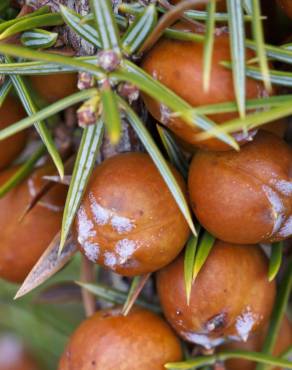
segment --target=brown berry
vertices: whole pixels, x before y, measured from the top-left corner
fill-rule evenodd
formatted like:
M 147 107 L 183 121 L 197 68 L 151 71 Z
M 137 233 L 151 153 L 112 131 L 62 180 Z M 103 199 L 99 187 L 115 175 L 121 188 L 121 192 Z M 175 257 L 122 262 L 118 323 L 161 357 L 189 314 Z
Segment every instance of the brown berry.
M 228 34 L 224 33 L 215 37 L 210 88 L 208 92 L 204 92 L 203 87 L 203 52 L 204 44 L 201 42 L 191 42 L 162 38 L 148 53 L 144 58 L 142 62 L 142 67 L 152 76 L 170 89 L 194 107 L 204 105 L 234 101 L 235 97 L 233 86 L 232 72 L 228 69 L 219 64 L 223 61 L 231 60 Z M 143 98 L 146 105 L 151 114 L 160 122 L 173 130 L 175 134 L 188 143 L 201 147 L 213 150 L 227 150 L 231 148 L 218 139 L 210 139 L 198 142 L 196 136 L 199 131 L 197 127 L 192 127 L 178 117 L 173 117 L 168 108 L 143 93 Z M 267 95 L 261 82 L 247 78 L 246 83 L 246 99 L 257 98 Z M 234 118 L 238 117 L 238 113 L 226 113 L 224 114 L 216 114 L 210 115 L 210 119 L 217 123 L 221 123 Z M 241 144 L 251 140 L 255 133 L 253 130 L 249 135 L 235 135 L 236 140 Z M 247 50 L 247 58 L 253 57 L 253 51 Z M 191 30 L 185 26 L 180 24 L 179 29 Z
M 81 250 L 89 259 L 110 269 L 122 275 L 133 276 L 155 271 L 172 261 L 182 249 L 189 235 L 189 228 L 173 197 L 155 165 L 147 154 L 141 153 L 127 153 L 115 156 L 105 161 L 95 169 L 77 216 L 76 228 Z M 172 169 L 183 191 L 185 192 L 185 186 L 182 178 L 177 171 Z
M 179 341 L 165 322 L 160 317 L 153 313 L 144 309 L 134 308 L 128 316 L 122 316 L 119 308 L 115 308 L 96 312 L 93 316 L 82 323 L 72 336 L 62 357 L 58 370 L 116 370 L 120 369 L 127 370 L 163 370 L 166 362 L 178 361 L 182 359 L 182 353 Z
M 192 286 L 189 305 L 187 303 L 184 276 L 184 260 L 183 255 L 157 273 L 157 288 L 164 314 L 177 333 L 185 340 L 202 345 L 208 349 L 221 343 L 227 337 L 237 338 L 243 340 L 247 340 L 250 333 L 265 325 L 270 315 L 273 306 L 275 295 L 275 282 L 268 282 L 268 261 L 260 247 L 251 245 L 233 245 L 217 240 L 214 245 L 208 258 Z
M 277 136 L 281 138 L 284 138 L 286 130 L 288 126 L 287 122 L 283 119 L 281 120 L 279 120 L 271 122 L 262 126 L 261 125 L 261 129 L 272 133 Z
M 26 208 L 36 194 L 42 187 L 44 183 L 42 179 L 43 176 L 52 174 L 54 170 L 52 167 L 43 167 L 38 169 L 27 179 L 0 199 L 0 227 L 1 231 L 0 246 L 0 277 L 7 280 L 18 283 L 22 282 L 59 230 L 60 230 L 64 203 L 66 194 L 66 187 L 63 185 L 56 185 L 46 194 L 22 220 L 21 219 Z M 0 173 L 0 186 L 14 173 L 15 169 Z
M 27 133 L 26 131 L 22 131 L 17 134 L 10 137 L 0 142 L 0 169 L 7 167 L 20 153 L 24 147 L 26 142 Z M 0 130 L 1 130 L 14 123 L 22 119 L 26 116 L 25 112 L 20 102 L 15 98 L 11 96 L 7 96 L 3 104 L 0 108 Z
M 279 241 L 289 238 L 292 234 L 292 150 L 284 141 L 270 133 L 264 131 L 260 131 L 253 142 L 249 143 L 242 147 L 240 152 L 209 152 L 199 151 L 194 157 L 191 163 L 188 182 L 191 201 L 193 209 L 199 221 L 207 230 L 218 238 L 231 243 L 250 244 Z
M 75 73 L 59 73 L 61 74 L 39 75 L 34 75 L 30 76 L 30 80 L 34 89 L 43 99 L 49 103 L 52 103 L 62 99 L 78 91 L 77 85 L 78 75 Z
M 267 333 L 267 326 L 265 329 L 251 336 L 247 342 L 231 342 L 221 347 L 224 350 L 243 350 L 250 351 L 261 352 Z M 274 356 L 278 356 L 284 351 L 288 349 L 292 342 L 292 326 L 286 315 L 283 319 L 277 339 L 275 345 L 273 353 Z M 225 362 L 226 370 L 256 370 L 256 363 L 251 361 L 239 359 L 232 359 Z M 282 370 L 283 368 L 275 367 L 270 370 Z

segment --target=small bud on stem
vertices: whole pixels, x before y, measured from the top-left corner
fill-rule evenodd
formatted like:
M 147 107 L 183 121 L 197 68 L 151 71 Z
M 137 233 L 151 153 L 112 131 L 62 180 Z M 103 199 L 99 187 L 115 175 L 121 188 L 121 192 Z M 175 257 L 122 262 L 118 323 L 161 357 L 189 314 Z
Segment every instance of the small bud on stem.
M 87 72 L 79 72 L 78 81 L 78 82 L 77 86 L 79 90 L 83 90 L 91 88 L 95 86 L 96 84 L 96 80 L 95 82 L 94 76 Z
M 121 61 L 121 59 L 120 57 L 115 51 L 111 50 L 107 50 L 105 51 L 101 51 L 97 54 L 98 62 L 99 66 L 108 72 L 114 71 L 119 65 Z
M 100 98 L 99 96 L 95 96 L 89 100 L 84 103 L 77 111 L 78 122 L 79 126 L 84 128 L 90 125 L 95 124 L 98 118 L 100 117 L 101 113 L 101 109 Z

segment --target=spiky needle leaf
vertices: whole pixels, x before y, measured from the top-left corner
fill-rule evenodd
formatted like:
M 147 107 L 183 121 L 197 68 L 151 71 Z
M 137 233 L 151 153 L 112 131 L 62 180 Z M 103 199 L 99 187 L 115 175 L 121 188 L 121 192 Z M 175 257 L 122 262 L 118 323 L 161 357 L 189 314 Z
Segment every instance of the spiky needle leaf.
M 182 152 L 170 132 L 165 128 L 159 125 L 157 125 L 157 129 L 162 142 L 165 149 L 171 162 L 184 177 L 186 179 L 187 179 L 188 171 L 188 163 Z
M 169 167 L 169 166 L 163 157 L 153 139 L 138 116 L 136 114 L 123 99 L 119 98 L 119 103 L 124 110 L 130 123 L 133 128 L 148 152 L 159 171 L 161 175 L 166 183 L 178 206 L 185 218 L 193 234 L 197 235 L 195 227 L 192 219 L 192 215 L 189 208 L 187 201 L 175 177 Z
M 271 91 L 271 82 L 270 78 L 269 67 L 267 57 L 265 52 L 265 48 L 263 28 L 261 18 L 260 0 L 251 0 L 252 9 L 252 25 L 253 35 L 256 45 L 256 50 L 257 56 L 259 60 L 260 67 L 263 78 L 264 83 L 268 91 Z
M 111 143 L 114 145 L 118 143 L 121 135 L 121 119 L 117 99 L 115 94 L 111 87 L 109 80 L 105 79 L 102 84 L 100 91 L 102 104 L 102 110 L 103 118 Z
M 33 169 L 35 164 L 41 157 L 45 152 L 46 148 L 43 144 L 16 170 L 16 171 L 7 181 L 0 186 L 0 198 L 2 197 L 15 187 L 25 178 L 30 174 Z
M 68 192 L 63 216 L 60 247 L 60 251 L 62 250 L 79 206 L 94 166 L 94 165 L 102 139 L 104 130 L 104 126 L 102 121 L 101 121 L 84 129 L 73 171 L 71 182 Z
M 262 351 L 263 354 L 268 354 L 272 353 L 276 342 L 281 325 L 283 317 L 286 311 L 292 287 L 292 261 L 290 261 L 287 267 L 287 269 L 284 277 L 279 288 L 272 314 L 270 322 L 268 331 L 265 337 L 264 345 Z M 259 364 L 255 370 L 265 370 L 266 366 L 263 364 Z M 290 363 L 292 369 L 292 364 L 290 361 Z M 289 367 L 283 366 L 284 368 Z
M 245 116 L 246 83 L 245 66 L 245 27 L 243 17 L 242 0 L 227 0 L 228 9 L 228 13 L 229 17 L 228 20 L 230 31 L 229 35 L 230 39 L 232 62 L 233 68 L 232 67 L 234 89 L 239 112 L 241 117 Z
M 39 259 L 25 280 L 16 294 L 15 299 L 17 299 L 27 294 L 39 286 L 61 269 L 71 258 L 77 251 L 77 244 L 73 238 L 68 238 L 66 245 L 61 255 L 58 254 L 59 249 L 60 237 L 60 231 L 53 239 L 51 243 Z
M 56 42 L 58 37 L 58 34 L 54 32 L 50 32 L 45 30 L 39 29 L 32 29 L 32 30 L 25 32 L 21 35 L 21 41 L 24 46 L 36 49 L 43 49 L 52 47 Z
M 98 32 L 95 28 L 88 24 L 80 22 L 82 21 L 82 17 L 77 13 L 71 9 L 68 8 L 63 5 L 60 5 L 60 11 L 63 18 L 66 24 L 71 28 L 84 39 L 94 45 L 98 48 L 102 47 L 101 46 L 101 43 Z
M 118 27 L 113 14 L 112 5 L 109 0 L 90 0 L 91 8 L 94 14 L 97 29 L 102 46 L 102 50 L 113 50 L 117 52 L 120 52 L 121 41 L 120 40 Z
M 183 362 L 169 363 L 164 366 L 168 369 L 187 369 L 192 370 L 190 369 L 198 368 L 205 365 L 213 365 L 217 362 L 224 361 L 231 359 L 243 359 L 258 362 L 264 364 L 270 365 L 283 368 L 292 369 L 292 365 L 291 361 L 280 359 L 276 357 L 256 352 L 239 350 L 235 350 L 233 351 L 223 351 L 213 355 L 199 356 L 194 359 L 188 360 Z
M 195 258 L 193 270 L 193 279 L 195 280 L 204 264 L 206 261 L 211 251 L 214 244 L 215 240 L 214 236 L 213 236 L 205 230 L 203 234 L 202 238 L 199 243 L 197 252 Z
M 215 21 L 216 1 L 212 0 L 207 5 L 208 16 L 206 24 L 206 33 L 204 41 L 203 67 L 203 88 L 206 93 L 209 89 L 212 69 L 212 61 L 214 45 L 215 35 L 214 36 L 215 28 Z
M 153 29 L 157 22 L 157 14 L 156 5 L 152 4 L 145 8 L 145 10 L 140 14 L 139 14 L 135 21 L 128 29 L 123 36 L 122 41 L 122 47 L 125 53 L 129 55 L 133 54 L 143 43 L 147 37 Z
M 44 120 L 65 109 L 71 106 L 88 99 L 96 95 L 98 91 L 94 88 L 82 91 L 81 91 L 56 102 L 43 109 L 38 111 L 38 112 L 15 123 L 4 129 L 0 130 L 0 141 L 5 139 L 33 125 L 37 121 Z
M 283 251 L 283 243 L 281 242 L 276 242 L 278 243 L 273 243 L 271 247 L 271 255 L 270 259 L 268 277 L 269 275 L 269 281 L 272 281 L 277 275 L 281 266 Z
M 61 178 L 64 176 L 64 168 L 61 157 L 54 143 L 52 136 L 50 132 L 46 126 L 45 122 L 40 120 L 41 121 L 34 121 L 34 125 L 49 153 L 58 171 Z M 31 116 L 37 113 L 38 109 L 35 103 L 32 98 L 27 85 L 23 78 L 16 75 L 10 77 L 15 89 L 17 92 L 20 100 L 26 111 L 29 116 Z M 5 57 L 8 62 L 13 62 L 9 57 Z M 10 129 L 13 126 L 9 126 Z
M 49 26 L 53 26 L 62 25 L 63 23 L 63 19 L 60 14 L 56 13 L 52 13 L 54 14 L 47 14 L 29 18 L 27 19 L 22 20 L 22 18 L 18 18 L 21 20 L 10 27 L 0 34 L 0 40 L 4 40 L 6 38 L 14 35 L 21 32 L 35 28 Z
M 197 247 L 198 239 L 198 235 L 197 237 L 193 236 L 191 236 L 188 242 L 185 250 L 184 261 L 184 274 L 185 286 L 187 303 L 189 306 L 191 291 L 193 280 L 193 273 L 195 258 Z M 197 230 L 197 231 L 199 235 L 200 228 L 200 226 Z
M 0 24 L 0 32 L 2 32 L 7 29 L 16 24 L 25 20 L 32 18 L 49 13 L 50 13 L 50 7 L 48 6 L 43 6 L 34 12 L 24 15 L 25 16 L 15 18 L 4 22 Z

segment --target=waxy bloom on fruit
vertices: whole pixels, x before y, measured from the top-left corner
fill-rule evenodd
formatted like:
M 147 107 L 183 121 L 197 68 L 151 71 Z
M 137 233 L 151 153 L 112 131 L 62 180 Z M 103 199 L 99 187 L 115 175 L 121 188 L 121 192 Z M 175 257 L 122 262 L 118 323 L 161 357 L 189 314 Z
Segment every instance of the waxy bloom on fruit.
M 155 314 L 144 309 L 135 308 L 126 316 L 122 316 L 120 308 L 116 308 L 96 312 L 93 316 L 82 323 L 72 336 L 61 359 L 58 370 L 116 370 L 120 369 L 127 370 L 164 370 L 164 364 L 168 362 L 178 361 L 182 359 L 182 352 L 179 341 L 171 329 L 164 320 Z
M 212 234 L 220 239 L 231 243 L 246 244 L 253 244 L 280 241 L 291 237 L 292 233 L 292 149 L 284 141 L 270 133 L 261 130 L 253 141 L 243 146 L 239 152 L 232 151 L 226 152 L 212 152 L 200 151 L 194 156 L 190 168 L 188 183 L 192 208 L 201 224 Z
M 95 168 L 77 216 L 76 225 L 76 232 L 81 251 L 92 261 L 102 265 L 120 274 L 130 276 L 143 274 L 157 270 L 170 262 L 180 253 L 189 235 L 189 228 L 176 202 L 151 158 L 146 153 L 128 153 L 116 155 Z M 184 193 L 186 189 L 181 175 L 172 167 L 174 174 Z
M 273 307 L 275 295 L 275 282 L 268 282 L 268 261 L 260 247 L 251 245 L 238 245 L 230 244 L 217 240 L 214 245 L 208 258 L 192 286 L 189 305 L 186 296 L 184 274 L 184 262 L 183 255 L 157 273 L 157 284 L 158 292 L 163 311 L 167 319 L 174 329 L 184 340 L 201 345 L 208 348 L 221 344 L 226 337 L 246 341 L 251 333 L 264 326 L 269 319 Z

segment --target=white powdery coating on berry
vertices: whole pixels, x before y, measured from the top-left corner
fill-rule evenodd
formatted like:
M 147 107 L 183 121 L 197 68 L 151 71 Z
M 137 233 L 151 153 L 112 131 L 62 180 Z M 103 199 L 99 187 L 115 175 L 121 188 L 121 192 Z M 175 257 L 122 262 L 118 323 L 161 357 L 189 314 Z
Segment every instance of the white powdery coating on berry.
M 137 244 L 135 241 L 127 239 L 123 239 L 116 243 L 116 252 L 118 256 L 118 263 L 120 264 L 124 264 L 133 254 L 137 248 Z
M 237 318 L 236 323 L 236 329 L 239 336 L 244 342 L 246 342 L 253 327 L 255 323 L 258 318 L 258 315 L 252 313 L 249 307 L 248 306 L 245 312 L 244 312 Z
M 92 212 L 94 216 L 95 222 L 99 225 L 106 225 L 109 221 L 111 215 L 109 211 L 101 206 L 97 203 L 95 198 L 91 192 L 89 195 L 90 205 Z
M 85 255 L 90 261 L 95 262 L 97 261 L 99 255 L 100 249 L 97 243 L 92 243 L 88 241 L 85 241 L 82 246 L 82 248 L 84 251 Z
M 292 236 L 292 216 L 290 216 L 285 222 L 283 226 L 281 228 L 279 232 L 279 235 L 282 237 L 286 238 Z
M 107 209 L 98 204 L 93 194 L 91 193 L 89 194 L 90 204 L 91 210 L 94 216 L 95 221 L 99 226 L 103 226 L 107 224 L 111 224 L 112 228 L 120 234 L 126 233 L 131 231 L 135 226 L 132 221 L 128 218 L 121 216 L 116 215 L 113 211 Z
M 292 181 L 280 180 L 273 180 L 272 182 L 276 189 L 281 193 L 287 196 L 288 196 L 292 195 Z
M 267 197 L 272 207 L 273 211 L 274 220 L 274 224 L 273 228 L 272 235 L 276 233 L 280 228 L 283 222 L 284 218 L 285 208 L 283 203 L 281 199 L 277 193 L 268 186 L 264 185 L 263 190 Z
M 105 254 L 104 252 L 104 264 L 109 267 L 114 268 L 116 266 L 117 262 L 117 258 L 115 254 L 110 252 L 106 252 Z
M 78 241 L 83 247 L 83 245 L 90 237 L 94 237 L 96 234 L 95 229 L 94 231 L 94 226 L 93 222 L 89 219 L 85 210 L 84 207 L 80 207 L 80 208 L 77 214 L 78 234 Z
M 127 232 L 130 232 L 134 227 L 134 226 L 131 220 L 125 217 L 114 215 L 113 215 L 111 220 L 111 224 L 114 229 L 120 234 Z
M 192 332 L 183 332 L 182 334 L 185 339 L 190 342 L 193 343 L 203 346 L 205 349 L 209 350 L 223 343 L 224 342 L 224 338 L 209 338 L 209 336 L 205 334 L 196 333 Z

